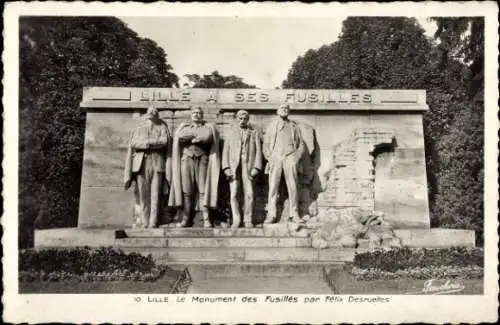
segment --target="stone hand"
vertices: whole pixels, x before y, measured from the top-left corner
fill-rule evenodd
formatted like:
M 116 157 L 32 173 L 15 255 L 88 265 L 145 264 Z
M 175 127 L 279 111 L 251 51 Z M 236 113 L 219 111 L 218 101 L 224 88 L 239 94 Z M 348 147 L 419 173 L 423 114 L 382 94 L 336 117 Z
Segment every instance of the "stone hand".
M 198 138 L 194 138 L 190 141 L 194 144 L 197 143 L 199 143 L 202 141 Z
M 256 168 L 252 168 L 251 173 L 250 171 L 250 175 L 252 179 L 256 177 L 259 173 L 259 170 Z
M 224 174 L 226 175 L 227 180 L 231 182 L 232 181 L 234 177 L 232 171 L 228 168 L 224 170 Z
M 125 191 L 129 189 L 131 185 L 131 180 L 129 180 L 125 182 L 124 185 L 124 189 Z

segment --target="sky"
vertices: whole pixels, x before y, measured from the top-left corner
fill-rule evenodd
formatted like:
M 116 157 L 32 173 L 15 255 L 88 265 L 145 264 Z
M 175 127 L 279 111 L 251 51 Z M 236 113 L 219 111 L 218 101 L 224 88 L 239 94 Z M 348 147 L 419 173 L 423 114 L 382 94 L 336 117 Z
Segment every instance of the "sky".
M 243 78 L 243 81 L 263 89 L 276 88 L 286 78 L 288 70 L 299 55 L 303 55 L 308 49 L 320 47 L 325 44 L 330 44 L 336 41 L 341 30 L 342 22 L 346 17 L 282 18 L 270 17 L 125 17 L 118 17 L 140 36 L 152 39 L 167 52 L 167 61 L 173 68 L 173 72 L 180 77 L 182 86 L 185 74 L 209 74 L 217 70 L 223 75 L 235 75 Z M 427 35 L 431 37 L 435 30 L 435 25 L 424 18 L 418 18 Z

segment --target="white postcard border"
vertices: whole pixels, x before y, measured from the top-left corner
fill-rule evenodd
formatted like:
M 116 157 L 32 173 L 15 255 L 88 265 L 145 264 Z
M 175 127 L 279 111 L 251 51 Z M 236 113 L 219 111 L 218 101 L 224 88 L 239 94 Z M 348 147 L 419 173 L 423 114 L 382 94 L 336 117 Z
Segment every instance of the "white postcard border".
M 152 322 L 264 322 L 268 323 L 283 322 L 335 323 L 344 322 L 356 323 L 365 322 L 464 322 L 495 321 L 497 317 L 498 300 L 497 247 L 498 239 L 497 203 L 498 199 L 497 172 L 498 89 L 497 66 L 498 48 L 497 20 L 498 8 L 493 2 L 430 3 L 354 3 L 344 4 L 258 3 L 244 4 L 240 3 L 222 4 L 181 3 L 161 4 L 77 2 L 73 3 L 40 2 L 26 3 L 7 3 L 4 14 L 4 52 L 2 57 L 4 65 L 3 93 L 4 115 L 4 139 L 3 180 L 4 214 L 2 220 L 4 234 L 2 240 L 3 248 L 4 320 L 10 322 L 109 322 L 113 323 Z M 320 304 L 288 303 L 271 304 L 262 302 L 265 295 L 258 295 L 261 304 L 229 303 L 213 304 L 183 303 L 136 303 L 133 298 L 138 295 L 147 300 L 147 295 L 120 294 L 94 295 L 67 295 L 39 294 L 19 295 L 17 279 L 17 214 L 18 192 L 17 176 L 18 164 L 18 15 L 103 15 L 126 16 L 286 16 L 294 17 L 307 16 L 400 16 L 405 14 L 411 16 L 485 16 L 485 203 L 485 276 L 484 295 L 472 296 L 389 296 L 390 303 L 324 303 Z M 203 296 L 245 296 L 229 294 Z M 192 295 L 184 295 L 188 301 Z M 293 295 L 299 297 L 304 297 L 309 295 Z M 173 301 L 177 295 L 171 295 Z

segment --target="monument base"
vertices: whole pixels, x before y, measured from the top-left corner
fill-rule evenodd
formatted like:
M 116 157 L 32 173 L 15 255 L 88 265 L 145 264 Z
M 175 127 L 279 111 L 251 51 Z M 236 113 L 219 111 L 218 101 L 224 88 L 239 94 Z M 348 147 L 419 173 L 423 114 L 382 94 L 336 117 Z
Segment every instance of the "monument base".
M 342 253 L 350 250 L 336 248 L 319 250 L 311 248 L 311 239 L 304 233 L 298 232 L 299 236 L 291 236 L 271 226 L 272 227 L 258 228 L 240 228 L 236 229 L 224 228 L 179 228 L 127 229 L 67 228 L 40 230 L 35 230 L 35 249 L 90 246 L 89 247 L 111 246 L 123 249 L 155 253 L 156 257 L 166 262 L 170 261 L 209 260 L 221 262 L 228 261 L 283 260 L 298 260 L 311 262 L 318 261 L 333 260 L 346 261 L 345 256 L 341 257 Z M 396 229 L 395 234 L 401 239 L 404 246 L 415 247 L 440 248 L 458 246 L 475 247 L 475 233 L 471 230 L 433 228 L 431 229 Z M 363 250 L 363 244 L 356 250 Z
M 322 278 L 326 272 L 340 269 L 347 263 L 352 262 L 356 253 L 368 251 L 368 241 L 360 241 L 357 248 L 338 248 L 316 249 L 311 246 L 311 238 L 302 232 L 294 232 L 300 236 L 291 236 L 286 224 L 267 225 L 263 228 L 238 229 L 222 228 L 177 228 L 163 227 L 152 229 L 116 229 L 70 228 L 43 230 L 35 231 L 35 249 L 80 247 L 87 246 L 92 247 L 111 246 L 128 253 L 133 252 L 152 256 L 157 262 L 167 264 L 174 269 L 183 270 L 186 266 L 197 281 L 205 279 L 224 279 L 244 277 L 285 277 L 292 278 L 307 277 L 311 279 Z M 394 231 L 404 245 L 410 247 L 426 247 L 439 248 L 457 246 L 475 247 L 474 230 L 437 229 L 399 229 Z

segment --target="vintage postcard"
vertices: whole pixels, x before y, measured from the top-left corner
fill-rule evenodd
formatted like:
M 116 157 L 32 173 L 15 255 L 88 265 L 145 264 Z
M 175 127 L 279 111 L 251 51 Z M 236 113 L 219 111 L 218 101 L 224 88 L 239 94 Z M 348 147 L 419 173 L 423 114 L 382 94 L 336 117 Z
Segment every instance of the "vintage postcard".
M 4 118 L 3 187 L 3 319 L 8 322 L 212 323 L 310 323 L 495 322 L 498 308 L 497 160 L 498 156 L 498 7 L 495 2 L 358 3 L 119 3 L 8 3 L 4 10 L 3 95 Z

